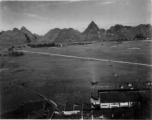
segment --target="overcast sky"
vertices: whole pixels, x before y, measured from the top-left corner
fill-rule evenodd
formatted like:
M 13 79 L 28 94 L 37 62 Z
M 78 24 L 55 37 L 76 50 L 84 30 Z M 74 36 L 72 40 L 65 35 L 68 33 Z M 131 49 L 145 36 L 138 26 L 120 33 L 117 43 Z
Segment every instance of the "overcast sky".
M 134 26 L 140 24 L 145 24 L 150 23 L 151 25 L 152 1 L 150 0 L 87 0 L 83 1 L 79 0 L 67 0 L 63 1 L 10 1 L 1 1 L 0 4 L 0 31 L 3 30 L 10 30 L 14 28 L 15 27 L 20 29 L 23 25 L 24 26 L 32 32 L 37 34 L 42 35 L 49 31 L 50 29 L 57 28 L 67 28 L 71 27 L 78 30 L 82 32 L 88 25 L 91 21 L 93 21 L 100 27 L 98 28 L 103 28 L 107 29 L 111 26 L 117 24 L 129 25 Z

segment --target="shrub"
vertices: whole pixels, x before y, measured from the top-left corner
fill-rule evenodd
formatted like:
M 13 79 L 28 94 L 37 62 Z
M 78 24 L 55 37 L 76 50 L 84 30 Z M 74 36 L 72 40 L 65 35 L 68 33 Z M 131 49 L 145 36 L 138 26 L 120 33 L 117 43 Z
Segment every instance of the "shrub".
M 42 43 L 40 44 L 27 44 L 28 46 L 33 48 L 44 47 L 60 47 L 60 45 L 59 44 L 51 43 Z
M 12 51 L 14 52 L 10 52 L 9 55 L 13 57 L 23 56 L 25 54 L 22 52 Z

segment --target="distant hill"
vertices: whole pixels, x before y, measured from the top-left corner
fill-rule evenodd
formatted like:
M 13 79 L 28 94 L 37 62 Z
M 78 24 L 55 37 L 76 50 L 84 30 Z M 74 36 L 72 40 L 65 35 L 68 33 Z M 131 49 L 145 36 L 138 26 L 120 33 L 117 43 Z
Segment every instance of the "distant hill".
M 56 28 L 49 31 L 43 36 L 45 37 L 42 37 L 39 41 L 43 42 L 42 41 L 58 42 L 56 43 L 63 42 L 72 42 L 87 41 L 100 40 L 102 36 L 106 33 L 106 30 L 102 29 L 99 29 L 99 28 L 95 23 L 93 20 L 88 26 L 84 32 L 82 33 L 81 33 L 78 31 L 72 28 L 64 29 L 62 29 Z
M 34 42 L 36 39 L 34 35 L 28 30 L 24 27 L 23 27 L 19 30 L 25 34 L 25 36 L 30 40 L 27 42 Z
M 40 42 L 53 42 L 56 38 L 61 30 L 62 29 L 56 28 L 55 29 L 49 30 L 44 36 L 37 40 Z
M 81 37 L 81 33 L 78 31 L 71 28 L 67 29 L 64 29 L 60 30 L 60 31 L 56 37 L 54 41 L 55 42 L 72 42 L 79 41 Z
M 71 28 L 67 29 L 62 29 L 56 28 L 54 29 L 53 29 L 49 31 L 39 40 L 40 42 L 44 41 L 55 42 L 70 42 L 79 40 L 81 36 L 81 33 L 78 31 Z
M 8 47 L 16 45 L 22 45 L 31 41 L 30 40 L 29 38 L 25 36 L 25 34 L 18 29 L 16 28 L 12 29 L 14 30 L 10 30 L 3 32 L 0 36 L 0 46 L 3 47 Z
M 141 24 L 137 26 L 133 27 L 134 26 L 125 26 L 117 24 L 118 25 L 113 26 L 109 29 L 106 31 L 106 37 L 111 37 L 113 39 L 124 39 L 128 40 L 139 39 L 145 39 L 149 38 L 150 39 L 152 35 L 152 26 L 149 24 Z
M 6 31 L 2 31 L 1 30 L 0 35 L 4 33 Z
M 34 34 L 35 39 L 36 40 L 30 43 L 35 43 L 39 42 L 40 39 L 44 37 L 41 35 L 35 34 L 34 32 L 33 36 Z
M 22 45 L 28 43 L 48 43 L 53 42 L 58 43 L 71 42 L 90 41 L 99 40 L 97 41 L 108 40 L 137 40 L 151 39 L 152 37 L 152 26 L 149 24 L 141 24 L 137 26 L 125 26 L 118 24 L 114 26 L 111 26 L 108 30 L 102 29 L 99 28 L 93 20 L 84 31 L 85 32 L 80 33 L 79 31 L 72 28 L 64 29 L 62 29 L 56 28 L 49 31 L 43 36 L 40 36 L 36 34 L 33 34 L 28 30 L 24 27 L 23 26 L 20 30 L 16 28 L 12 29 L 14 30 L 2 31 L 0 33 L 0 46 L 7 47 L 15 45 Z
M 91 41 L 89 40 L 93 41 L 91 40 L 97 40 L 101 39 L 101 33 L 99 32 L 101 32 L 99 28 L 95 23 L 96 22 L 92 21 L 85 30 L 82 34 L 81 39 L 84 40 Z

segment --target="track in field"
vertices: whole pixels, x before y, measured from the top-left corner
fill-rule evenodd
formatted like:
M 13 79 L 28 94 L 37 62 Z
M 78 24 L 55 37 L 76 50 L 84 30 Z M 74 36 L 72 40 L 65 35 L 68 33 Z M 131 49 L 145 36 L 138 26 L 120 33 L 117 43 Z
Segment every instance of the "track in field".
M 118 63 L 123 64 L 127 64 L 136 65 L 145 66 L 152 67 L 152 65 L 150 64 L 136 63 L 132 62 L 120 61 L 112 60 L 104 59 L 94 58 L 86 57 L 72 56 L 68 55 L 56 54 L 41 52 L 33 52 L 25 50 L 16 50 L 14 51 L 25 52 L 30 53 L 43 54 L 53 56 L 63 57 L 72 58 L 80 59 L 89 60 L 99 61 L 110 62 Z

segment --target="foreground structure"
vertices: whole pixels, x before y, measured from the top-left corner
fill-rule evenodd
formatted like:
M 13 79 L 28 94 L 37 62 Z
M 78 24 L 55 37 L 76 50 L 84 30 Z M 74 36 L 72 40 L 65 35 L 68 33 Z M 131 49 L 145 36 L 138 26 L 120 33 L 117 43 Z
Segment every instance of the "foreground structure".
M 130 107 L 137 106 L 135 107 L 140 107 L 140 103 L 142 98 L 140 96 L 141 93 L 147 92 L 147 90 L 128 90 L 122 89 L 124 90 L 119 89 L 121 90 L 99 90 L 98 93 L 98 97 L 97 99 L 95 98 L 91 95 L 91 99 L 90 97 L 91 103 L 91 108 L 94 109 L 104 109 L 119 108 Z

